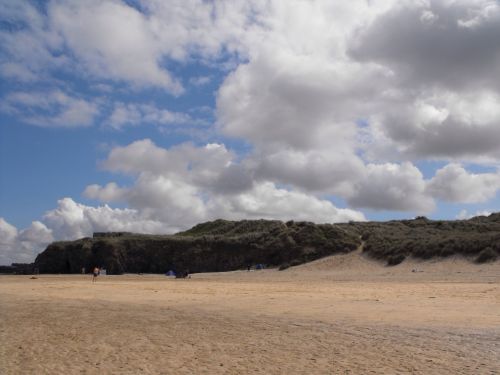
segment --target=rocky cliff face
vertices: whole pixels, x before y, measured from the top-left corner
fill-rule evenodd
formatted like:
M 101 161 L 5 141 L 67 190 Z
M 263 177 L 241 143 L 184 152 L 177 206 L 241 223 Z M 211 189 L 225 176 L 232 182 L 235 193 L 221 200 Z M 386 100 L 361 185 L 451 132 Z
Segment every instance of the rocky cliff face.
M 92 237 L 69 242 L 54 242 L 35 259 L 35 266 L 43 273 L 80 273 L 83 266 L 88 270 L 96 266 L 103 266 L 109 274 L 134 273 L 163 273 L 169 270 L 197 272 L 212 272 L 244 269 L 248 265 L 263 264 L 281 268 L 314 260 L 331 254 L 351 252 L 364 242 L 364 249 L 371 257 L 385 261 L 392 266 L 411 256 L 425 259 L 460 254 L 478 262 L 495 260 L 500 254 L 500 214 L 494 214 L 489 217 L 480 217 L 464 221 L 432 221 L 422 217 L 414 220 L 393 221 L 384 223 L 373 222 L 340 224 L 316 224 L 305 222 L 286 222 L 262 220 L 246 221 L 232 221 L 218 220 L 197 225 L 190 230 L 173 235 L 145 235 L 126 233 L 99 233 Z

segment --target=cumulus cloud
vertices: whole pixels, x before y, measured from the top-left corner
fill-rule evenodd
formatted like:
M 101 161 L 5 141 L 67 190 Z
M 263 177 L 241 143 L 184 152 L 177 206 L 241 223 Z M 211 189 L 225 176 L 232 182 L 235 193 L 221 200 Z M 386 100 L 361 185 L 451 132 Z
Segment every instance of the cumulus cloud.
M 121 188 L 113 182 L 104 186 L 94 185 L 88 186 L 85 192 L 86 197 L 107 202 L 120 201 L 151 218 L 167 223 L 174 223 L 181 228 L 186 228 L 198 222 L 222 217 L 238 219 L 247 218 L 261 218 L 300 219 L 313 221 L 330 222 L 354 220 L 364 220 L 363 214 L 353 210 L 336 208 L 331 202 L 302 192 L 278 187 L 274 182 L 262 179 L 257 180 L 252 177 L 255 172 L 249 163 L 237 164 L 234 154 L 218 143 L 199 147 L 187 144 L 166 149 L 156 146 L 151 140 L 142 140 L 123 147 L 114 148 L 102 165 L 113 172 L 128 173 L 136 178 L 133 186 Z
M 470 87 L 479 88 L 488 87 L 499 88 L 497 79 L 500 63 L 500 43 L 497 38 L 500 31 L 500 6 L 497 2 L 487 1 L 441 1 L 401 1 L 395 6 L 366 27 L 358 31 L 350 50 L 351 56 L 361 61 L 374 61 L 388 66 L 394 71 L 405 86 L 412 87 L 441 85 L 447 88 L 460 90 Z
M 86 187 L 83 194 L 88 198 L 98 200 L 104 202 L 109 202 L 120 201 L 124 200 L 128 190 L 125 188 L 120 188 L 115 182 L 111 182 L 102 187 L 97 184 L 93 184 Z
M 384 158 L 384 150 L 394 149 L 398 158 L 422 159 L 463 160 L 479 162 L 496 162 L 500 156 L 497 145 L 500 138 L 500 133 L 498 125 L 500 118 L 499 93 L 483 90 L 459 95 L 450 91 L 428 92 L 412 101 L 403 103 L 393 107 L 382 114 L 373 117 L 371 127 L 368 131 L 371 144 L 367 152 L 372 157 Z
M 95 76 L 127 81 L 140 86 L 149 85 L 162 87 L 175 94 L 180 94 L 183 90 L 182 84 L 167 71 L 160 66 L 162 55 L 160 41 L 154 30 L 154 26 L 143 13 L 134 8 L 120 2 L 110 1 L 91 1 L 84 4 L 76 0 L 66 2 L 53 2 L 49 7 L 49 11 L 52 27 L 62 35 L 66 46 L 76 54 L 85 69 Z
M 121 81 L 140 87 L 159 86 L 176 95 L 183 92 L 183 84 L 168 68 L 168 61 L 185 63 L 196 60 L 209 65 L 233 60 L 233 72 L 229 74 L 217 94 L 217 122 L 223 134 L 247 140 L 261 152 L 269 150 L 270 157 L 284 146 L 293 152 L 332 148 L 342 149 L 342 153 L 355 161 L 360 147 L 368 158 L 385 162 L 421 158 L 491 160 L 500 157 L 494 148 L 499 138 L 496 114 L 489 118 L 473 115 L 472 121 L 461 108 L 472 107 L 473 113 L 486 108 L 483 104 L 498 107 L 499 88 L 497 82 L 500 48 L 497 38 L 500 15 L 500 6 L 495 2 L 480 0 L 460 2 L 422 1 L 402 1 L 298 2 L 291 5 L 278 2 L 238 1 L 227 3 L 171 0 L 130 3 L 115 1 L 65 2 L 51 1 L 44 14 L 29 4 L 14 5 L 6 1 L 5 19 L 21 27 L 1 33 L 7 58 L 0 70 L 22 80 L 31 80 L 40 70 L 24 62 L 71 70 L 74 65 L 95 79 Z M 116 128 L 145 121 L 159 123 L 185 123 L 191 121 L 185 114 L 130 104 L 117 103 L 107 123 Z M 357 145 L 360 130 L 355 123 L 366 118 L 372 143 Z M 208 77 L 197 75 L 189 79 L 192 84 L 206 83 Z M 86 123 L 70 114 L 70 122 Z M 382 148 L 395 148 L 396 153 L 381 152 Z M 431 116 L 423 126 L 420 115 Z
M 0 218 L 0 265 L 9 265 L 12 263 L 31 263 L 34 259 L 37 253 L 41 251 L 47 244 L 53 241 L 52 231 L 40 221 L 35 221 L 27 228 L 20 231 L 14 226 L 10 224 L 2 218 Z
M 135 184 L 124 198 L 127 203 L 137 211 L 155 220 L 165 223 L 163 228 L 170 228 L 185 229 L 197 223 L 222 217 L 235 220 L 244 219 L 258 219 L 262 218 L 287 220 L 292 219 L 319 222 L 345 222 L 351 220 L 362 221 L 366 218 L 361 212 L 349 209 L 340 209 L 334 206 L 330 201 L 319 199 L 311 195 L 279 188 L 271 182 L 255 183 L 252 188 L 242 192 L 224 195 L 218 194 L 211 194 L 187 184 L 160 176 L 152 176 L 148 174 L 142 174 L 138 179 Z M 92 194 L 87 190 L 87 197 L 102 198 L 102 190 L 97 190 Z
M 224 134 L 249 140 L 269 159 L 278 149 L 291 148 L 293 152 L 326 149 L 325 143 L 332 149 L 343 148 L 351 160 L 356 160 L 358 148 L 372 161 L 399 161 L 437 158 L 448 160 L 496 161 L 499 157 L 496 145 L 500 139 L 498 131 L 498 85 L 496 80 L 500 46 L 493 36 L 497 34 L 499 5 L 488 1 L 450 2 L 427 1 L 423 2 L 405 1 L 383 5 L 377 2 L 365 7 L 359 3 L 327 6 L 321 2 L 284 9 L 275 4 L 262 22 L 269 26 L 264 41 L 255 34 L 246 40 L 251 58 L 228 76 L 219 90 L 217 100 L 217 113 L 219 128 Z M 333 16 L 334 12 L 345 15 L 338 27 L 322 27 L 325 17 Z M 296 11 L 314 18 L 317 28 L 302 29 Z M 370 141 L 361 145 L 356 142 L 362 134 L 369 134 Z M 360 119 L 366 119 L 367 129 L 360 130 L 355 124 Z M 463 22 L 471 18 L 478 25 L 464 28 Z
M 369 77 L 375 81 L 381 72 L 373 72 L 355 64 L 333 64 L 327 60 L 304 56 L 297 56 L 291 53 L 270 53 L 246 65 L 242 65 L 225 80 L 218 93 L 217 102 L 217 112 L 219 127 L 227 135 L 247 139 L 258 145 L 265 144 L 287 145 L 299 149 L 309 149 L 319 146 L 341 147 L 345 149 L 352 149 L 357 129 L 356 121 L 363 113 L 365 100 L 374 93 L 370 87 L 361 85 L 362 77 Z
M 365 166 L 362 160 L 350 152 L 339 152 L 339 150 L 324 150 L 320 149 L 304 151 L 285 148 L 273 151 L 268 150 L 254 154 L 249 162 L 255 170 L 255 179 L 270 180 L 283 184 L 290 184 L 307 192 L 338 194 L 342 196 L 348 195 L 356 182 L 363 178 Z
M 392 71 L 392 78 L 380 93 L 384 94 L 375 98 L 376 102 L 370 117 L 370 130 L 373 140 L 366 154 L 376 159 L 395 158 L 457 160 L 483 162 L 498 161 L 500 156 L 496 145 L 500 139 L 498 130 L 500 86 L 497 79 L 500 63 L 500 44 L 496 36 L 500 31 L 500 5 L 494 2 L 478 0 L 459 2 L 423 1 L 419 2 L 403 1 L 354 33 L 348 53 L 356 61 L 362 63 L 376 63 Z M 389 156 L 385 150 L 392 147 L 398 151 Z
M 205 186 L 213 182 L 222 171 L 230 166 L 235 154 L 230 151 L 222 144 L 211 143 L 198 148 L 191 143 L 180 144 L 167 149 L 158 146 L 149 139 L 144 139 L 125 146 L 113 148 L 101 166 L 111 171 L 135 175 L 147 172 L 158 175 L 189 180 L 198 185 Z
M 136 210 L 130 209 L 114 209 L 106 205 L 95 207 L 87 206 L 76 202 L 70 198 L 59 199 L 57 208 L 49 211 L 43 216 L 43 221 L 52 232 L 54 237 L 60 240 L 72 240 L 84 237 L 91 236 L 93 232 L 108 231 L 127 231 L 149 233 L 163 233 L 173 229 L 161 222 L 149 219 Z
M 81 204 L 70 198 L 64 198 L 58 201 L 57 207 L 45 213 L 41 221 L 35 221 L 27 228 L 19 230 L 0 217 L 0 264 L 10 264 L 14 262 L 30 263 L 34 261 L 37 254 L 44 250 L 47 245 L 55 240 L 74 240 L 80 238 L 92 236 L 93 232 L 108 231 L 126 231 L 140 233 L 151 233 L 155 234 L 176 232 L 180 228 L 176 223 L 156 220 L 148 216 L 146 212 L 141 212 L 137 210 L 112 208 L 107 205 L 94 207 Z
M 264 183 L 256 184 L 252 190 L 239 194 L 226 197 L 216 197 L 213 202 L 209 202 L 209 207 L 214 209 L 215 217 L 228 217 L 233 219 L 258 218 L 289 220 L 290 219 L 312 221 L 321 223 L 325 223 L 355 221 L 364 221 L 365 217 L 361 212 L 349 209 L 342 209 L 335 207 L 329 200 L 322 200 L 310 195 L 299 192 L 278 188 L 273 183 L 268 182 Z
M 84 3 L 75 0 L 67 1 L 54 0 L 36 7 L 31 4 L 2 0 L 2 17 L 8 25 L 16 25 L 0 32 L 3 50 L 8 57 L 8 61 L 0 62 L 0 71 L 7 77 L 28 80 L 41 72 L 47 75 L 61 68 L 70 73 L 82 72 L 94 80 L 108 80 L 127 83 L 138 89 L 153 87 L 161 88 L 174 95 L 181 95 L 185 90 L 184 85 L 168 68 L 168 61 L 186 62 L 195 55 L 208 65 L 222 56 L 245 54 L 240 42 L 255 16 L 263 6 L 256 2 L 236 1 L 228 3 L 206 2 L 202 0 L 143 1 L 132 4 L 126 2 L 109 0 L 105 1 L 93 0 Z
M 460 164 L 453 163 L 445 166 L 437 171 L 435 176 L 429 182 L 427 188 L 430 194 L 442 200 L 450 202 L 469 203 L 474 203 L 485 202 L 494 197 L 500 188 L 500 173 L 486 173 L 476 174 L 467 172 Z
M 419 213 L 427 213 L 433 210 L 434 206 L 434 202 L 431 197 L 427 196 L 425 190 L 426 184 L 420 171 L 415 166 L 408 162 L 397 164 L 388 163 L 379 165 L 369 164 L 366 170 L 366 176 L 357 185 L 351 196 L 348 197 L 348 202 L 355 207 L 362 207 L 381 210 L 411 211 L 415 211 Z
M 21 254 L 16 254 L 19 250 L 16 245 L 16 241 L 18 233 L 17 228 L 13 226 L 7 222 L 2 218 L 0 218 L 0 264 L 9 264 L 24 256 Z
M 268 53 L 263 57 L 241 66 L 227 78 L 219 90 L 217 98 L 217 120 L 220 131 L 227 135 L 251 141 L 254 149 L 249 161 L 257 179 L 273 181 L 284 184 L 290 184 L 304 191 L 343 194 L 347 192 L 363 173 L 364 163 L 358 152 L 358 115 L 365 110 L 364 99 L 375 93 L 362 87 L 348 87 L 347 83 L 351 78 L 369 75 L 376 81 L 381 72 L 377 69 L 364 71 L 359 67 L 340 64 L 332 64 L 326 60 L 313 57 L 287 54 Z M 355 106 L 360 111 L 357 116 L 352 110 Z M 351 91 L 350 95 L 344 95 L 346 89 Z

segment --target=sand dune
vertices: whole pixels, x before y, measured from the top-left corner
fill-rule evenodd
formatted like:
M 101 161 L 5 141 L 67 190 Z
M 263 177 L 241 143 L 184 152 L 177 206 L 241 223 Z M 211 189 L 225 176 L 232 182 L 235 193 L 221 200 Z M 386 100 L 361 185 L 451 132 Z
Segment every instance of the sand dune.
M 262 374 L 500 374 L 500 262 L 478 266 L 459 259 L 421 263 L 411 260 L 395 267 L 385 267 L 356 253 L 331 257 L 280 272 L 275 270 L 196 274 L 186 280 L 177 280 L 155 275 L 102 276 L 94 285 L 87 276 L 40 275 L 36 280 L 26 276 L 0 276 L 0 362 L 4 374 Z
M 383 264 L 369 258 L 362 253 L 362 247 L 357 250 L 346 254 L 335 255 L 319 259 L 315 261 L 294 267 L 292 268 L 297 271 L 326 271 L 343 272 L 366 271 L 379 271 Z
M 311 273 L 315 273 L 314 278 L 320 279 L 325 278 L 341 280 L 388 280 L 393 279 L 397 280 L 450 281 L 473 280 L 477 276 L 486 281 L 497 276 L 500 269 L 500 262 L 488 263 L 478 265 L 462 256 L 456 255 L 445 258 L 438 258 L 427 260 L 408 258 L 398 266 L 386 266 L 385 262 L 375 260 L 364 254 L 361 248 L 350 253 L 330 256 L 311 262 L 290 268 L 284 271 L 293 274 L 298 277 L 306 277 Z

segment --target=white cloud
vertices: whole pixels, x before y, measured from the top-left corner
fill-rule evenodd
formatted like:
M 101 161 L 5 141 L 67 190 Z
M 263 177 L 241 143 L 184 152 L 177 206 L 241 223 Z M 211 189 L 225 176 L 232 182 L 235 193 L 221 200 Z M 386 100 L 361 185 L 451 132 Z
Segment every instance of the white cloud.
M 455 219 L 460 220 L 467 220 L 473 217 L 482 216 L 488 216 L 492 214 L 492 212 L 487 210 L 477 211 L 473 214 L 470 214 L 466 209 L 462 209 L 459 213 L 460 214 L 456 215 Z
M 384 210 L 411 211 L 415 211 L 419 213 L 428 213 L 434 209 L 434 203 L 431 197 L 427 195 L 425 190 L 426 186 L 423 176 L 419 170 L 409 162 L 399 164 L 388 163 L 379 165 L 370 164 L 367 166 L 366 175 L 362 181 L 358 183 L 351 196 L 348 197 L 348 201 L 352 206 Z
M 174 94 L 179 94 L 183 92 L 182 84 L 167 71 L 160 66 L 162 57 L 161 42 L 154 30 L 155 24 L 149 20 L 147 16 L 133 8 L 122 3 L 114 1 L 90 1 L 83 3 L 78 1 L 52 2 L 49 7 L 49 15 L 52 27 L 62 35 L 66 44 L 76 55 L 84 68 L 96 77 L 110 79 L 123 80 L 139 86 L 157 86 L 162 87 Z
M 31 93 L 25 92 L 16 92 L 8 94 L 4 99 L 1 109 L 6 112 L 18 115 L 24 122 L 35 125 L 45 127 L 65 127 L 69 128 L 73 127 L 88 126 L 92 125 L 95 117 L 99 114 L 99 108 L 98 104 L 79 98 L 71 96 L 59 90 L 54 90 L 46 92 Z
M 298 150 L 283 148 L 278 150 L 268 150 L 252 155 L 249 162 L 255 170 L 255 178 L 277 182 L 283 184 L 290 184 L 305 191 L 321 193 L 337 194 L 343 196 L 349 195 L 355 183 L 363 178 L 365 166 L 362 160 L 351 152 L 332 149 Z
M 175 94 L 182 93 L 181 81 L 168 70 L 169 61 L 220 64 L 233 59 L 234 72 L 227 77 L 218 93 L 217 110 L 219 128 L 227 135 L 244 139 L 260 149 L 278 142 L 270 154 L 283 146 L 304 151 L 341 147 L 356 158 L 356 120 L 367 119 L 376 143 L 384 139 L 397 153 L 380 153 L 373 144 L 365 150 L 367 156 L 386 162 L 420 158 L 438 157 L 446 160 L 459 158 L 479 160 L 500 158 L 494 146 L 498 140 L 497 111 L 477 108 L 478 98 L 490 106 L 497 106 L 499 89 L 497 82 L 498 53 L 497 32 L 500 8 L 496 2 L 477 0 L 464 2 L 406 1 L 295 2 L 289 5 L 281 2 L 234 1 L 229 3 L 172 0 L 139 2 L 134 6 L 119 1 L 50 1 L 46 16 L 28 4 L 15 6 L 6 2 L 6 17 L 30 25 L 14 32 L 2 33 L 10 59 L 2 69 L 27 80 L 40 70 L 22 62 L 31 61 L 57 69 L 61 66 L 75 74 L 89 75 L 97 80 L 123 81 L 139 87 L 159 86 Z M 109 120 L 110 126 L 119 127 L 144 121 L 144 109 L 118 104 Z M 190 121 L 184 114 L 151 108 L 149 121 L 167 123 Z M 192 83 L 205 83 L 207 76 L 196 75 L 188 79 Z M 489 116 L 474 115 L 471 122 L 468 107 Z M 423 127 L 415 114 L 426 116 L 427 125 Z M 28 44 L 26 52 L 19 49 Z
M 17 80 L 23 82 L 32 82 L 38 79 L 37 75 L 24 66 L 18 63 L 7 62 L 0 65 L 0 74 L 5 77 Z
M 420 16 L 420 20 L 423 24 L 430 25 L 434 23 L 434 22 L 438 20 L 439 16 L 438 16 L 431 11 L 427 9 L 425 10 L 423 10 Z
M 12 243 L 16 239 L 18 234 L 17 232 L 17 228 L 16 228 L 7 222 L 2 218 L 0 218 L 0 244 L 3 246 Z
M 477 28 L 491 20 L 493 17 L 493 21 L 497 17 L 500 10 L 499 3 L 492 1 L 484 1 L 482 2 L 471 2 L 468 4 L 472 7 L 467 10 L 467 11 L 465 16 L 457 21 L 458 27 L 471 28 Z
M 200 191 L 194 186 L 187 181 L 173 176 L 169 177 L 147 173 L 142 173 L 136 181 L 134 186 L 130 189 L 128 197 L 128 204 L 139 211 L 147 213 L 148 217 L 153 217 L 164 222 L 169 223 L 169 227 L 186 228 L 200 221 L 205 221 L 208 216 L 206 212 L 205 202 Z
M 255 184 L 253 189 L 240 194 L 222 197 L 217 197 L 212 201 L 209 202 L 209 207 L 213 209 L 212 217 L 225 217 L 233 219 L 258 218 L 288 220 L 292 219 L 297 220 L 313 221 L 319 223 L 325 223 L 355 221 L 362 221 L 366 220 L 364 216 L 361 212 L 349 209 L 342 209 L 335 207 L 329 200 L 322 200 L 310 195 L 299 192 L 278 188 L 273 183 L 267 182 Z
M 15 79 L 25 82 L 50 80 L 50 71 L 55 71 L 67 65 L 69 61 L 68 57 L 59 53 L 62 46 L 63 41 L 58 33 L 50 29 L 46 16 L 39 12 L 36 7 L 28 2 L 15 2 L 7 0 L 1 0 L 0 5 L 1 9 L 0 20 L 6 25 L 15 26 L 0 29 L 0 72 L 6 79 Z
M 130 174 L 136 178 L 133 186 L 122 188 L 112 182 L 106 186 L 92 185 L 85 190 L 86 197 L 107 202 L 121 201 L 150 218 L 167 223 L 175 223 L 180 228 L 186 228 L 199 222 L 221 217 L 238 219 L 247 218 L 263 218 L 298 219 L 325 222 L 364 220 L 363 214 L 354 210 L 338 209 L 330 202 L 302 192 L 280 188 L 273 182 L 264 180 L 257 182 L 252 178 L 254 172 L 250 164 L 245 161 L 237 163 L 234 155 L 222 145 L 214 144 L 198 147 L 188 144 L 165 149 L 157 146 L 149 140 L 141 140 L 124 147 L 117 147 L 111 151 L 103 166 L 111 171 Z
M 127 83 L 138 89 L 149 87 L 161 88 L 174 95 L 181 95 L 185 90 L 182 81 L 174 76 L 168 68 L 169 62 L 176 61 L 187 62 L 195 56 L 203 63 L 224 65 L 220 61 L 221 56 L 226 57 L 246 54 L 241 42 L 250 30 L 257 14 L 267 7 L 257 2 L 236 1 L 221 3 L 206 2 L 201 0 L 140 1 L 133 6 L 124 2 L 112 0 L 90 0 L 83 3 L 77 0 L 63 1 L 54 0 L 36 7 L 26 3 L 2 0 L 2 18 L 17 27 L 0 32 L 3 49 L 10 59 L 26 69 L 7 66 L 1 71 L 8 77 L 25 79 L 30 75 L 43 73 L 47 78 L 58 69 L 96 80 L 108 80 Z M 201 79 L 197 83 L 206 83 L 206 79 Z M 37 8 L 45 8 L 43 12 Z
M 113 148 L 109 154 L 107 159 L 102 163 L 103 167 L 111 171 L 136 175 L 146 172 L 150 172 L 155 175 L 169 176 L 173 178 L 178 178 L 187 179 L 191 176 L 196 175 L 193 179 L 203 185 L 203 181 L 213 180 L 214 176 L 219 175 L 222 170 L 228 167 L 235 155 L 231 152 L 222 144 L 208 144 L 202 147 L 195 147 L 192 143 L 187 143 L 174 146 L 168 150 L 157 146 L 149 139 L 136 141 L 126 146 Z
M 202 86 L 206 85 L 210 83 L 212 79 L 212 77 L 208 76 L 196 76 L 198 77 L 194 77 L 190 78 L 189 82 L 193 85 L 196 86 Z
M 485 202 L 494 197 L 500 188 L 500 173 L 484 173 L 476 174 L 467 172 L 460 164 L 453 163 L 445 166 L 437 171 L 435 176 L 428 182 L 428 190 L 430 194 L 444 201 L 460 203 L 474 203 Z
M 408 89 L 421 89 L 427 86 L 447 88 L 453 90 L 466 90 L 470 88 L 500 88 L 494 78 L 498 73 L 499 52 L 500 46 L 496 41 L 500 26 L 500 4 L 487 0 L 459 1 L 442 1 L 434 0 L 423 2 L 401 1 L 384 14 L 358 32 L 350 49 L 351 56 L 359 61 L 379 63 L 391 68 L 399 78 L 401 87 Z M 462 27 L 468 20 L 472 20 L 479 14 L 487 14 L 486 18 L 480 15 L 481 21 L 473 27 Z M 421 21 L 421 15 L 431 12 L 436 16 L 431 24 Z
M 53 241 L 52 231 L 43 223 L 39 221 L 33 221 L 31 225 L 27 228 L 20 231 L 18 237 L 19 240 L 24 243 L 37 244 L 47 244 Z
M 52 231 L 39 221 L 35 221 L 26 229 L 18 231 L 17 228 L 7 222 L 2 218 L 0 218 L 0 265 L 9 265 L 12 263 L 29 263 L 33 262 L 36 255 L 48 244 L 53 241 Z
M 200 120 L 193 119 L 190 115 L 179 112 L 174 112 L 164 109 L 160 109 L 153 105 L 149 104 L 135 104 L 131 103 L 127 104 L 120 102 L 114 104 L 113 111 L 105 123 L 116 129 L 120 129 L 128 125 L 152 124 L 161 125 L 180 125 L 189 124 L 194 125 L 202 123 Z
M 97 184 L 93 184 L 86 187 L 83 194 L 88 198 L 98 200 L 103 202 L 107 202 L 120 201 L 124 200 L 126 195 L 128 191 L 126 188 L 120 188 L 116 183 L 112 182 L 107 184 L 103 187 Z
M 71 240 L 91 236 L 93 232 L 110 231 L 125 231 L 149 233 L 164 233 L 170 229 L 164 223 L 147 218 L 142 215 L 137 210 L 129 209 L 113 209 L 106 205 L 97 207 L 92 207 L 83 205 L 76 202 L 70 198 L 64 198 L 58 201 L 58 207 L 47 212 L 43 217 L 43 221 L 52 232 L 54 237 L 59 240 Z
M 417 159 L 424 158 L 436 158 L 446 160 L 466 160 L 480 162 L 493 162 L 499 159 L 500 155 L 497 145 L 500 138 L 500 129 L 497 125 L 500 121 L 500 97 L 499 93 L 489 90 L 472 91 L 467 93 L 459 94 L 449 91 L 440 91 L 432 90 L 423 92 L 420 97 L 394 105 L 388 110 L 378 116 L 374 116 L 369 130 L 372 144 L 367 147 L 367 153 L 370 157 L 383 158 L 386 149 L 396 150 L 398 157 Z
M 242 65 L 225 80 L 218 93 L 217 102 L 217 116 L 220 129 L 227 135 L 252 141 L 256 145 L 283 144 L 299 149 L 309 149 L 317 147 L 340 147 L 352 150 L 357 129 L 356 122 L 366 110 L 365 106 L 369 97 L 375 94 L 372 90 L 381 76 L 382 72 L 352 64 L 335 63 L 315 57 L 295 55 L 289 52 L 273 53 L 265 56 L 246 65 Z M 362 85 L 357 86 L 356 82 L 362 83 L 364 78 L 373 80 L 373 88 Z

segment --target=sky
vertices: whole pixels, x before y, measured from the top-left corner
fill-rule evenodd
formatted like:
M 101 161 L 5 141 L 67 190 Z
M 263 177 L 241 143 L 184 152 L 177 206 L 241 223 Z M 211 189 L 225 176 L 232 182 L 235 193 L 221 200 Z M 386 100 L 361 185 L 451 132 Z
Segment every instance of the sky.
M 422 215 L 435 219 L 463 219 L 500 210 L 500 2 L 488 0 L 316 0 L 238 0 L 216 1 L 186 0 L 74 0 L 22 1 L 0 0 L 0 264 L 30 261 L 51 242 L 91 236 L 94 231 L 126 231 L 148 233 L 174 233 L 205 221 L 221 218 L 230 220 L 253 219 L 305 220 L 320 223 L 411 218 Z

